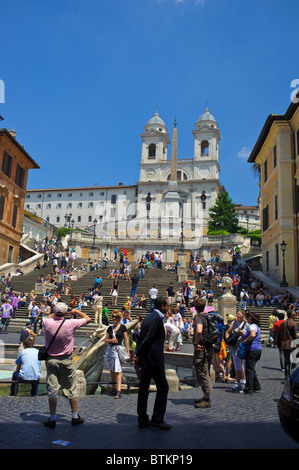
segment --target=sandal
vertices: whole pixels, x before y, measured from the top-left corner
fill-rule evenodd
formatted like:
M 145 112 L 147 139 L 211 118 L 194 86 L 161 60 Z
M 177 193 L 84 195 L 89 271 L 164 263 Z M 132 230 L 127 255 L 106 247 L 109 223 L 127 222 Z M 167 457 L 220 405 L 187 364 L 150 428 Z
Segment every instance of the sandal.
M 115 392 L 117 391 L 112 389 L 108 394 L 108 396 L 115 396 L 117 392 Z
M 118 399 L 122 397 L 122 395 L 120 391 L 117 391 L 115 395 L 115 399 Z

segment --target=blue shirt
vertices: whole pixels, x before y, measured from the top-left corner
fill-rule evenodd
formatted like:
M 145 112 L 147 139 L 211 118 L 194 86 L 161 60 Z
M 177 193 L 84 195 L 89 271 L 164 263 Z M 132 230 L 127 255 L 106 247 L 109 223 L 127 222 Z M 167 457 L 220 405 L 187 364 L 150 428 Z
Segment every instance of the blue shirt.
M 21 370 L 20 368 L 19 375 L 25 380 L 38 380 L 41 375 L 41 363 L 38 359 L 38 349 L 34 348 L 26 348 L 19 352 L 18 357 L 15 362 L 18 365 L 22 365 Z

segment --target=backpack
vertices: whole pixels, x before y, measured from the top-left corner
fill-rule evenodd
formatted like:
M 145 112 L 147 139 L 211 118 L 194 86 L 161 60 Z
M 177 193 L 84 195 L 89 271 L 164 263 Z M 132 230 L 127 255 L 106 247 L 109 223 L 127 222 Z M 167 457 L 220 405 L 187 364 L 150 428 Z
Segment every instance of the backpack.
M 248 297 L 246 293 L 244 292 L 242 299 L 243 301 L 247 301 L 248 299 Z
M 209 345 L 213 345 L 217 343 L 217 342 L 221 342 L 223 334 L 223 320 L 222 316 L 217 313 L 209 313 L 207 317 L 208 327 L 208 333 L 204 338 L 204 340 L 205 344 Z

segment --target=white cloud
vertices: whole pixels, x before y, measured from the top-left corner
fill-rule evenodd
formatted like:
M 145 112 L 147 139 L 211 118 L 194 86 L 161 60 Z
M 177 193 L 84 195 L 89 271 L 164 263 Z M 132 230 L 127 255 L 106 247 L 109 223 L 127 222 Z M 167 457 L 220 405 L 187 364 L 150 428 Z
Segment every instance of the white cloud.
M 237 154 L 238 157 L 241 158 L 248 158 L 251 152 L 251 150 L 244 146 Z

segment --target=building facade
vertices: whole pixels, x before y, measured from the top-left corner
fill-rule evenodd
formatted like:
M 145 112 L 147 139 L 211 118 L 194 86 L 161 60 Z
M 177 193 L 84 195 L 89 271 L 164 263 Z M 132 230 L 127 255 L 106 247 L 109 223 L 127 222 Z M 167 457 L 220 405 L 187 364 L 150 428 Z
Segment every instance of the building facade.
M 18 263 L 20 243 L 22 233 L 22 226 L 28 171 L 34 168 L 40 168 L 37 164 L 19 143 L 16 139 L 16 135 L 13 130 L 9 131 L 6 129 L 0 129 L 0 243 L 0 265 L 8 263 Z
M 299 247 L 298 238 L 299 186 L 299 109 L 298 100 L 291 103 L 285 114 L 281 115 L 272 114 L 268 116 L 260 135 L 248 160 L 249 163 L 254 163 L 260 170 L 260 195 L 262 239 L 262 267 L 263 273 L 279 284 L 283 281 L 284 266 L 286 281 L 290 287 L 298 286 Z M 282 251 L 284 241 L 286 243 L 285 252 Z
M 217 195 L 222 188 L 219 179 L 219 149 L 220 133 L 218 124 L 207 107 L 204 113 L 199 117 L 192 132 L 194 143 L 194 153 L 192 158 L 178 158 L 178 132 L 176 122 L 173 127 L 171 157 L 168 157 L 168 150 L 171 140 L 165 123 L 157 113 L 147 122 L 141 135 L 141 150 L 139 182 L 133 185 L 105 186 L 28 190 L 26 196 L 25 209 L 59 227 L 70 224 L 74 227 L 94 230 L 99 238 L 115 242 L 126 239 L 136 245 L 145 239 L 169 241 L 178 245 L 183 238 L 185 246 L 191 249 L 198 249 L 201 244 L 201 237 L 207 233 L 209 208 L 215 204 Z

